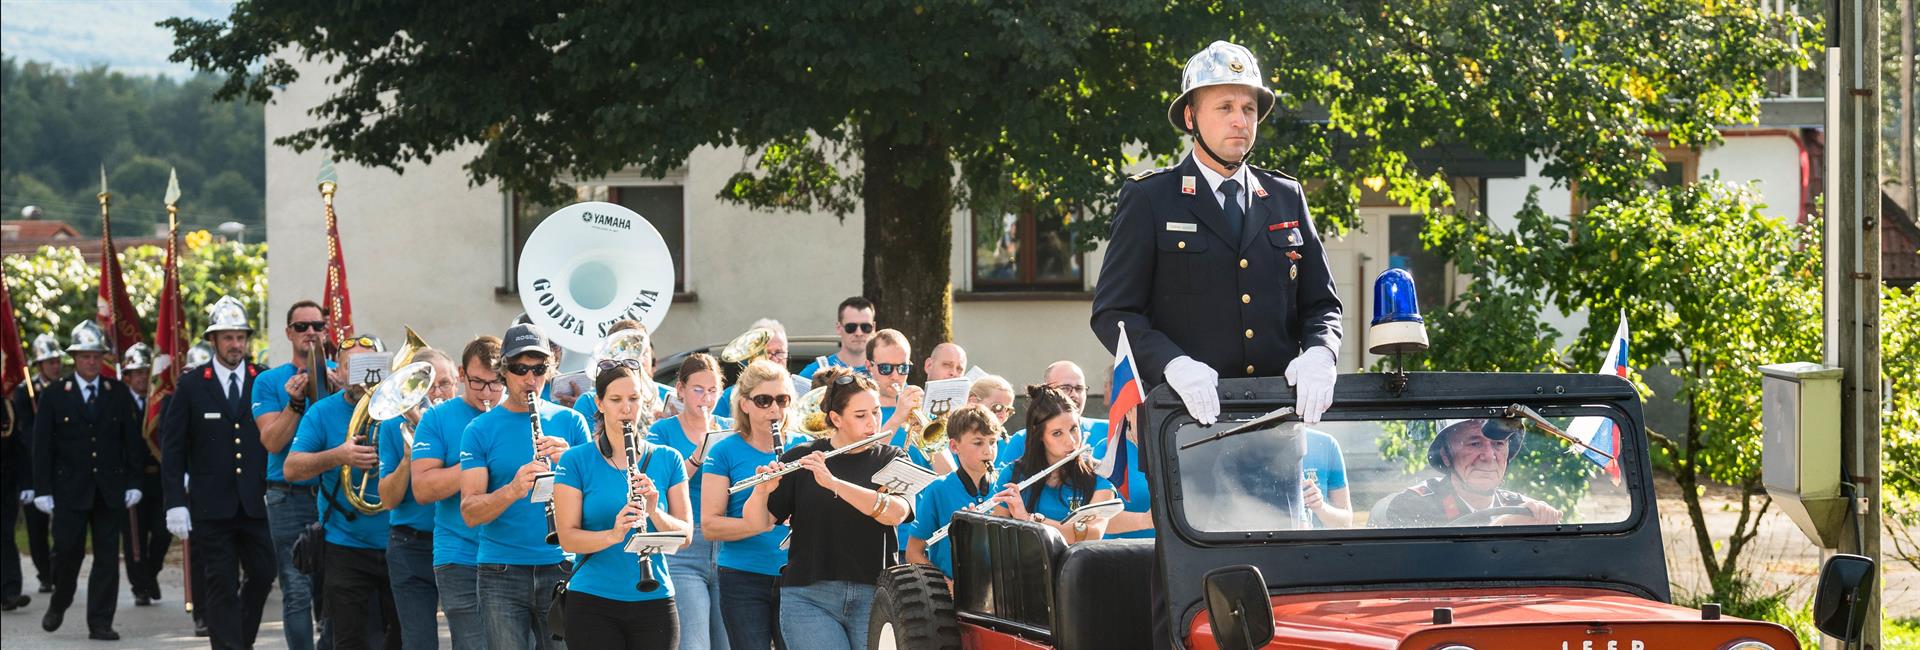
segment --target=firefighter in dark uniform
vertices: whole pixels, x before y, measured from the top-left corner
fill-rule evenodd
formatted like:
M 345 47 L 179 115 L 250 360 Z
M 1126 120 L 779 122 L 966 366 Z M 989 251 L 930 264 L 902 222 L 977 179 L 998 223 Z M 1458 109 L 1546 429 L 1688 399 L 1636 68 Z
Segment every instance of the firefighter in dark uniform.
M 1251 53 L 1245 47 L 1217 41 L 1188 61 L 1182 80 L 1182 94 L 1169 106 L 1168 120 L 1190 135 L 1196 147 L 1179 165 L 1135 174 L 1122 186 L 1094 299 L 1091 323 L 1095 334 L 1113 351 L 1123 325 L 1144 380 L 1150 385 L 1171 384 L 1195 420 L 1208 425 L 1218 417 L 1218 377 L 1285 376 L 1296 389 L 1296 407 L 1308 423 L 1316 422 L 1331 402 L 1337 351 L 1340 345 L 1342 307 L 1298 180 L 1246 164 L 1258 126 L 1275 104 Z
M 241 303 L 224 296 L 209 309 L 209 324 L 203 334 L 214 346 L 214 358 L 181 374 L 157 426 L 161 441 L 167 528 L 176 536 L 190 541 L 190 559 L 196 572 L 196 612 L 203 615 L 214 648 L 249 648 L 255 643 L 263 609 L 277 571 L 265 505 L 267 455 L 249 407 L 254 380 L 265 369 L 247 361 L 252 331 Z
M 1561 521 L 1562 513 L 1544 502 L 1501 488 L 1510 462 L 1520 451 L 1525 437 L 1518 421 L 1503 419 L 1443 420 L 1440 432 L 1431 440 L 1427 458 L 1429 466 L 1443 473 L 1380 500 L 1368 522 L 1369 527 L 1432 527 L 1452 525 L 1502 525 L 1553 524 Z M 1470 516 L 1485 511 L 1489 515 L 1479 519 Z M 1503 514 L 1493 515 L 1491 508 L 1503 508 Z
M 93 556 L 86 613 L 91 640 L 119 640 L 112 626 L 117 606 L 121 532 L 128 519 L 128 510 L 144 497 L 137 485 L 147 454 L 134 398 L 124 383 L 100 374 L 103 355 L 111 354 L 104 330 L 91 319 L 73 328 L 66 351 L 74 359 L 74 373 L 39 394 L 33 439 L 35 508 L 52 515 L 54 591 L 41 627 L 49 633 L 58 630 L 75 596 L 77 576 L 90 540 Z
M 50 517 L 33 506 L 33 468 L 31 448 L 34 414 L 37 409 L 36 396 L 45 391 L 47 386 L 56 385 L 63 373 L 64 354 L 57 338 L 48 332 L 34 338 L 32 345 L 30 380 L 15 388 L 9 397 L 15 420 L 15 434 L 7 456 L 14 459 L 13 479 L 17 484 L 4 493 L 10 497 L 17 492 L 22 518 L 25 523 L 29 553 L 35 570 L 40 593 L 51 593 L 54 580 L 52 571 Z M 0 603 L 0 610 L 8 609 L 5 603 Z M 21 600 L 19 606 L 27 603 Z
M 161 598 L 158 576 L 173 540 L 164 527 L 163 506 L 159 498 L 161 492 L 159 450 L 156 437 L 145 427 L 148 410 L 146 400 L 154 364 L 154 354 L 151 347 L 143 342 L 130 346 L 123 356 L 119 369 L 121 380 L 129 387 L 142 423 L 144 441 L 149 452 L 137 486 L 147 498 L 133 508 L 133 525 L 128 526 L 124 540 L 127 578 L 137 606 L 147 606 Z
M 31 434 L 15 416 L 17 409 L 13 399 L 9 395 L 5 402 L 0 404 L 0 461 L 10 465 L 0 470 L 0 511 L 0 529 L 6 535 L 0 558 L 0 611 L 11 611 L 31 603 L 31 597 L 23 593 L 23 576 L 17 544 L 12 536 L 22 504 L 14 501 L 14 496 L 23 493 L 23 470 L 30 466 L 26 445 L 21 442 Z M 0 368 L 5 368 L 8 360 L 23 354 L 23 349 L 0 349 Z

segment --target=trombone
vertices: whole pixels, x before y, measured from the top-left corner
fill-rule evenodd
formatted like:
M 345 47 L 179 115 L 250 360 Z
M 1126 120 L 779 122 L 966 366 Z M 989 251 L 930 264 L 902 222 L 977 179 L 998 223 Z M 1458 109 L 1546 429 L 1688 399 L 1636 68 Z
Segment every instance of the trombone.
M 387 420 L 403 416 L 425 400 L 435 381 L 435 373 L 430 363 L 411 361 L 418 351 L 427 347 L 414 331 L 407 327 L 405 341 L 390 365 L 392 372 L 368 390 L 357 403 L 348 425 L 348 437 L 363 440 L 363 444 L 377 447 L 380 425 Z M 357 470 L 350 466 L 341 466 L 339 480 L 348 503 L 362 514 L 372 515 L 384 510 L 382 498 L 377 493 L 379 469 Z M 402 437 L 411 440 L 413 423 L 402 424 Z M 369 484 L 377 494 L 368 497 Z

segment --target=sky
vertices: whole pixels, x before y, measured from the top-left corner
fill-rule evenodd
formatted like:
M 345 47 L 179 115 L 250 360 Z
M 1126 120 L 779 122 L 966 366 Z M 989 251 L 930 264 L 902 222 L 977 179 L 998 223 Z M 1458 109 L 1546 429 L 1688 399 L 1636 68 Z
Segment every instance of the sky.
M 230 13 L 232 1 L 214 0 L 0 0 L 0 54 L 22 61 L 39 61 L 76 69 L 104 63 L 112 69 L 130 75 L 164 75 L 179 78 L 193 74 L 189 66 L 166 60 L 173 50 L 172 31 L 154 24 L 169 17 L 224 18 Z

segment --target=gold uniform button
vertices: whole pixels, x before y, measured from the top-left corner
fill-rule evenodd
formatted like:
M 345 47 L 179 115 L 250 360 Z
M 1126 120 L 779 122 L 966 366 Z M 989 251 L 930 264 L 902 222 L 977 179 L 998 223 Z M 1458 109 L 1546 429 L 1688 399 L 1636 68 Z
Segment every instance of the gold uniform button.
M 1250 294 L 1242 294 L 1241 299 L 1243 304 L 1250 304 L 1251 300 Z
M 98 456 L 97 452 L 92 452 L 91 454 L 90 452 L 90 457 L 95 458 L 99 457 Z
M 242 453 L 241 453 L 236 452 L 235 457 L 237 460 L 243 458 Z
M 1251 376 L 1255 371 L 1254 365 L 1247 365 L 1246 368 L 1246 373 Z
M 238 445 L 242 444 L 242 440 L 239 438 L 235 438 L 234 441 L 234 445 Z
M 1245 338 L 1250 339 L 1254 338 L 1254 333 L 1252 329 L 1248 329 L 1244 331 Z
M 241 428 L 241 425 L 238 423 L 234 423 L 233 427 L 237 430 Z
M 1243 258 L 1239 262 L 1239 266 L 1242 270 L 1248 268 L 1249 264 L 1248 260 Z
M 235 469 L 235 474 L 238 475 L 242 474 L 242 469 L 237 467 Z
M 1188 246 L 1185 241 L 1177 242 L 1177 249 L 1184 249 Z

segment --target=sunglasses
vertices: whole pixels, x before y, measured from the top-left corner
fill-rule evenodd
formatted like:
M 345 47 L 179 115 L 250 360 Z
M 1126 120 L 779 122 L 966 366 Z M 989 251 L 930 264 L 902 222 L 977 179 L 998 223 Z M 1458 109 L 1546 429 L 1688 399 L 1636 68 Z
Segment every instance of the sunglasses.
M 320 332 L 326 327 L 326 321 L 303 321 L 301 322 L 292 322 L 289 326 L 297 333 Z
M 847 323 L 842 326 L 843 331 L 848 334 L 852 334 L 857 332 L 862 333 L 872 333 L 875 329 L 873 323 Z
M 904 375 L 909 374 L 914 364 L 910 362 L 896 364 L 880 363 L 875 364 L 878 374 L 889 375 Z
M 379 350 L 379 343 L 373 338 L 369 336 L 360 336 L 345 339 L 341 341 L 339 346 L 341 350 L 349 350 L 357 347 L 377 351 Z
M 628 358 L 629 359 L 608 359 L 599 361 L 597 365 L 598 370 L 603 371 L 607 371 L 622 367 L 632 370 L 639 370 L 642 366 L 640 360 Z
M 548 366 L 545 364 L 533 364 L 529 365 L 517 364 L 506 364 L 503 369 L 516 376 L 524 376 L 530 374 L 537 376 L 544 376 L 548 371 Z
M 755 395 L 748 398 L 754 405 L 760 408 L 768 408 L 777 404 L 780 408 L 785 408 L 789 406 L 791 402 L 791 396 L 784 394 L 777 395 Z

